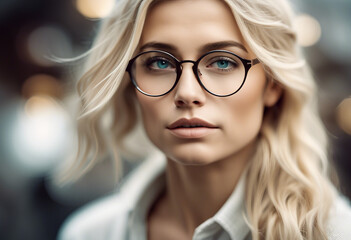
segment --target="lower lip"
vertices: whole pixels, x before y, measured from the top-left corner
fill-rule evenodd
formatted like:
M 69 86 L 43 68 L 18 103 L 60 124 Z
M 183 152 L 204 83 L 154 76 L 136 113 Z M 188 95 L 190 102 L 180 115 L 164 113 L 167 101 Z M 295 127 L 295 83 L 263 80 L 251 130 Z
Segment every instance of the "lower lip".
M 168 129 L 171 133 L 177 137 L 182 138 L 192 139 L 193 138 L 201 138 L 213 133 L 218 129 L 216 128 L 198 127 L 194 128 L 182 128 Z

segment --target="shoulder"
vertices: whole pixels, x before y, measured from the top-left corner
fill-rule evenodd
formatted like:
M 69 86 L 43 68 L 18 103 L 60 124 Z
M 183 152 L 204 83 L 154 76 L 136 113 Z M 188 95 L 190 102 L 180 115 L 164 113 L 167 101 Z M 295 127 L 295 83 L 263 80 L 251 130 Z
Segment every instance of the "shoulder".
M 123 182 L 119 192 L 113 194 L 95 201 L 83 207 L 73 214 L 65 221 L 60 230 L 58 236 L 58 240 L 109 239 L 124 239 L 126 233 L 131 212 L 133 211 L 138 200 L 143 191 L 157 174 L 164 169 L 165 162 L 162 155 L 153 155 L 148 158 L 129 174 Z
M 336 240 L 351 239 L 351 208 L 350 201 L 346 198 L 342 196 L 338 196 L 335 200 L 334 204 L 331 210 L 330 215 L 328 227 L 329 235 L 329 239 L 332 240 Z

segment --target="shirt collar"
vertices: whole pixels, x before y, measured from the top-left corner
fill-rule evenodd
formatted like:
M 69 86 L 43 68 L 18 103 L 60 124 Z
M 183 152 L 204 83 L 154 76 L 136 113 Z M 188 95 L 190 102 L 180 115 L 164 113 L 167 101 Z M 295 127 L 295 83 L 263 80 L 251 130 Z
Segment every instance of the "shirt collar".
M 224 230 L 227 231 L 231 238 L 232 239 L 239 240 L 243 239 L 247 236 L 249 232 L 249 228 L 245 220 L 245 205 L 244 201 L 245 187 L 245 180 L 247 174 L 243 173 L 239 180 L 235 189 L 231 195 L 225 203 L 215 215 L 213 218 L 217 223 L 221 225 Z
M 245 186 L 245 182 L 246 170 L 240 178 L 234 190 L 230 196 L 224 204 L 216 214 L 211 218 L 207 220 L 195 229 L 194 240 L 208 238 L 213 239 L 214 235 L 219 239 L 226 239 L 237 240 L 241 240 L 246 239 L 249 233 L 249 228 L 245 220 L 245 209 L 244 200 Z

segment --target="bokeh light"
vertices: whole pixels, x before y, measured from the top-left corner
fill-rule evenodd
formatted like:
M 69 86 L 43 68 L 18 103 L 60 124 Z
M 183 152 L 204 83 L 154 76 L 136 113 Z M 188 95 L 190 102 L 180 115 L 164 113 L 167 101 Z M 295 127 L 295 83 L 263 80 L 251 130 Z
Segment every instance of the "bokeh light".
M 59 80 L 52 76 L 47 74 L 36 74 L 26 79 L 22 87 L 22 94 L 25 98 L 29 98 L 36 95 L 45 95 L 54 97 L 59 98 L 63 95 L 63 88 Z
M 336 113 L 337 121 L 337 122 L 340 128 L 345 132 L 351 135 L 351 97 L 344 99 L 339 105 L 337 109 L 337 115 Z
M 77 10 L 84 16 L 88 18 L 103 18 L 109 15 L 113 8 L 115 3 L 115 0 L 98 0 L 100 1 L 94 0 L 77 0 L 76 3 Z
M 56 64 L 52 59 L 57 58 L 68 58 L 72 56 L 72 49 L 73 49 L 71 40 L 64 30 L 63 31 L 60 27 L 47 25 L 38 28 L 34 30 L 29 34 L 27 42 L 27 49 L 30 59 L 35 63 L 41 66 L 52 66 Z
M 294 25 L 297 32 L 297 39 L 299 44 L 304 47 L 312 46 L 318 42 L 321 36 L 321 27 L 319 23 L 316 19 L 309 15 L 305 14 L 296 17 L 294 21 Z
M 48 96 L 42 95 L 37 95 L 28 99 L 17 111 L 16 118 L 11 127 L 9 145 L 10 151 L 13 156 L 12 164 L 16 166 L 17 169 L 30 175 L 44 175 L 53 170 L 54 168 L 65 156 L 70 144 L 72 136 L 70 136 L 71 131 L 71 124 L 67 113 L 57 100 Z

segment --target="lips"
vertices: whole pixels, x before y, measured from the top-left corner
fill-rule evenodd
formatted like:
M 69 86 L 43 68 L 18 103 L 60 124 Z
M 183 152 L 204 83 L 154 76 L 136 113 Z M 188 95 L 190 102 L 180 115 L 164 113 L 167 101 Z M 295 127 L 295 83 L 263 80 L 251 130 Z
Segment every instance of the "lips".
M 182 118 L 178 120 L 167 126 L 167 128 L 173 136 L 174 136 L 179 139 L 192 139 L 197 141 L 217 132 L 218 127 L 201 119 L 195 118 L 190 119 Z
M 203 120 L 198 118 L 186 119 L 187 118 L 182 118 L 178 120 L 169 125 L 167 128 L 173 130 L 171 129 L 184 128 L 219 128 L 214 125 Z

